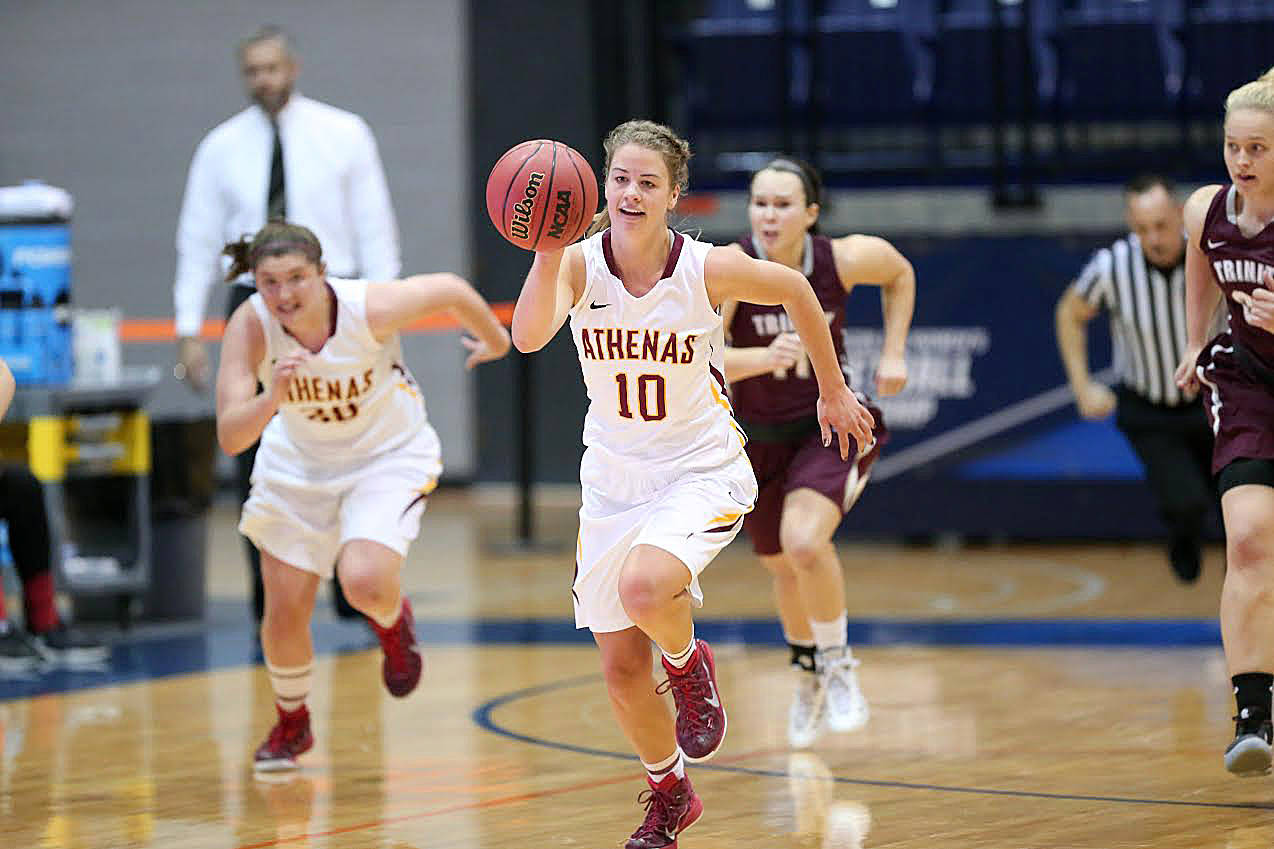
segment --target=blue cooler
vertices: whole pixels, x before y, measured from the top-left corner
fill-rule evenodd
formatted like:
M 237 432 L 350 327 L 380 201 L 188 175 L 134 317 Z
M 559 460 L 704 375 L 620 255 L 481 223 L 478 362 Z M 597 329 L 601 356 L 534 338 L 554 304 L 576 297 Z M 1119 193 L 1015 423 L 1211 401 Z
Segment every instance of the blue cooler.
M 26 209 L 6 203 L 0 206 L 0 356 L 5 359 L 19 384 L 64 384 L 70 381 L 72 369 L 70 306 L 71 253 L 69 215 L 51 214 L 48 209 L 32 206 Z

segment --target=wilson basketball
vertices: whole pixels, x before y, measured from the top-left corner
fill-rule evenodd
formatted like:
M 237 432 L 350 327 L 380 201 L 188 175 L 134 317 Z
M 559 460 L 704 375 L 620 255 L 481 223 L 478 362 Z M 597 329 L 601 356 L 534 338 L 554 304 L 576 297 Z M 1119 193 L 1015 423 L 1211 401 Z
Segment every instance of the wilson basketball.
M 556 250 L 567 246 L 583 236 L 598 206 L 598 183 L 585 157 L 567 145 L 551 140 L 541 139 L 522 142 L 509 150 L 496 162 L 488 178 L 486 189 L 487 210 L 491 221 L 503 237 L 518 247 L 528 250 Z

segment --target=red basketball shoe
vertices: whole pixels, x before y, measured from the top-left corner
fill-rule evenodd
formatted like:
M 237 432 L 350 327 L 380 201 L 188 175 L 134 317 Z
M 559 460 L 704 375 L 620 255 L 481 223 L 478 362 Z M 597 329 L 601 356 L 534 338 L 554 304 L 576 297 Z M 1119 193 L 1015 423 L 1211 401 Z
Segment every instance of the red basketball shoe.
M 423 662 L 416 644 L 413 627 L 414 623 L 410 602 L 404 595 L 400 615 L 396 622 L 388 628 L 383 629 L 373 621 L 369 619 L 379 639 L 383 652 L 382 674 L 386 688 L 391 695 L 401 698 L 411 693 L 417 685 L 421 677 Z
M 661 693 L 671 690 L 676 708 L 676 739 L 685 757 L 690 762 L 700 762 L 710 759 L 721 746 L 727 727 L 727 717 L 716 685 L 714 660 L 711 649 L 704 640 L 698 639 L 694 656 L 683 669 L 678 669 L 664 658 L 662 662 L 669 679 L 659 686 L 656 692 Z
M 625 849 L 676 849 L 678 837 L 701 817 L 703 810 L 703 803 L 693 789 L 689 777 L 678 779 L 674 773 L 670 773 L 657 785 L 647 777 L 650 788 L 639 796 L 638 801 L 645 806 L 646 814 L 643 822 L 625 844 Z
M 278 719 L 267 738 L 256 751 L 254 758 L 254 769 L 263 772 L 271 772 L 297 769 L 296 758 L 311 749 L 314 742 L 310 727 L 310 720 L 307 708 L 303 705 L 295 711 L 286 711 L 276 704 Z

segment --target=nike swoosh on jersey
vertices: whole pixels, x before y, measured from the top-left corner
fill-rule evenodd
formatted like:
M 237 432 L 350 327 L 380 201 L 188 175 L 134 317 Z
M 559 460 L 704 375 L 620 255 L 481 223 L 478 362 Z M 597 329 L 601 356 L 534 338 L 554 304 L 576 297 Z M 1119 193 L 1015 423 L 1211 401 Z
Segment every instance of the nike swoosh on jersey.
M 599 305 L 594 302 L 590 302 L 589 308 L 593 310 L 606 308 L 610 306 L 609 304 L 603 304 Z
M 1227 241 L 1221 241 L 1213 242 L 1211 239 L 1207 240 L 1207 245 L 1208 249 L 1214 249 L 1218 248 L 1227 244 Z

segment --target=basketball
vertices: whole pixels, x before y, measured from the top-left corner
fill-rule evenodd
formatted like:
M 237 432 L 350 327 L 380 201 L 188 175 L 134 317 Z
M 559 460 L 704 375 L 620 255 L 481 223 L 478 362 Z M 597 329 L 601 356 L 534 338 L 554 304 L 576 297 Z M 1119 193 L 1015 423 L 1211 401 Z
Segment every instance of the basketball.
M 552 140 L 540 139 L 522 142 L 506 152 L 492 168 L 486 187 L 486 201 L 488 214 L 497 231 L 514 245 L 527 250 L 554 250 L 563 248 L 579 239 L 590 224 L 598 204 L 598 183 L 586 159 L 571 147 Z

